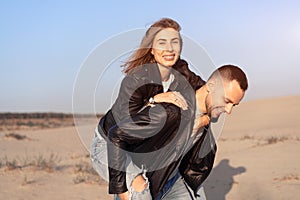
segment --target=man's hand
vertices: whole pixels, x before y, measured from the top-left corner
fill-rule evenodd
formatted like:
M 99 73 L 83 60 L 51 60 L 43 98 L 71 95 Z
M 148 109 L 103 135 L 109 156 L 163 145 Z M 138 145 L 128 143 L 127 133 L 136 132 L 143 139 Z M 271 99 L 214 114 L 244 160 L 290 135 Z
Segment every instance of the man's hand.
M 148 186 L 148 185 L 142 175 L 138 175 L 133 181 L 132 184 L 132 188 L 137 192 L 141 192 L 147 188 Z M 129 192 L 127 192 L 129 191 L 125 192 L 117 195 L 119 196 L 118 197 L 122 200 L 129 200 Z
M 138 175 L 133 181 L 132 184 L 132 188 L 137 192 L 141 192 L 147 188 L 148 186 L 145 180 L 142 175 Z
M 127 190 L 126 192 L 119 194 L 118 193 L 118 197 L 122 200 L 129 200 L 129 193 Z
M 195 118 L 194 122 L 194 126 L 193 131 L 196 131 L 202 127 L 203 127 L 209 124 L 210 120 L 210 118 L 206 113 L 205 115 L 201 115 L 201 116 Z

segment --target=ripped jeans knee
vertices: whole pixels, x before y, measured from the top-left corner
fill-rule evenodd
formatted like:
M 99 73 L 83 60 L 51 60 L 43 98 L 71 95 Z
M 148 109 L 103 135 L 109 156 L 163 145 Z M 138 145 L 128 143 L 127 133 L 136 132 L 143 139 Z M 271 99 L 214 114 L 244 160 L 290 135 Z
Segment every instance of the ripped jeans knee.
M 130 199 L 133 200 L 152 199 L 151 196 L 149 186 L 149 182 L 147 177 L 146 176 L 146 171 L 142 172 L 144 173 L 139 174 L 133 179 L 129 188 Z
M 149 187 L 150 184 L 148 179 L 146 175 L 146 170 L 142 168 L 142 169 L 136 168 L 138 167 L 133 164 L 133 165 L 129 166 L 138 169 L 134 172 L 127 172 L 126 176 L 127 178 L 127 186 L 129 193 L 129 200 L 152 200 L 152 198 Z M 115 194 L 115 200 L 119 200 L 120 199 L 117 194 L 116 196 Z

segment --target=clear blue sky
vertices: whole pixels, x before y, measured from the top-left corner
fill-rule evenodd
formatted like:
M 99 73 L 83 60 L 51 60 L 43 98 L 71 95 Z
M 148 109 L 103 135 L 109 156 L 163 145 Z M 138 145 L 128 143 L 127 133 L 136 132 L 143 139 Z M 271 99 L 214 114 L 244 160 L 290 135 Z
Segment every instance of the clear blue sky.
M 163 17 L 170 17 L 178 21 L 182 27 L 182 33 L 190 37 L 205 48 L 209 55 L 217 66 L 226 63 L 232 63 L 242 66 L 250 80 L 250 88 L 245 100 L 288 95 L 300 95 L 300 1 L 266 1 L 195 1 L 105 1 L 29 1 L 2 0 L 0 4 L 0 82 L 0 112 L 22 112 L 39 111 L 72 112 L 72 99 L 73 85 L 77 74 L 83 61 L 96 46 L 114 35 L 137 28 L 144 28 L 153 22 Z M 107 105 L 102 105 L 97 112 L 103 112 L 107 110 Z

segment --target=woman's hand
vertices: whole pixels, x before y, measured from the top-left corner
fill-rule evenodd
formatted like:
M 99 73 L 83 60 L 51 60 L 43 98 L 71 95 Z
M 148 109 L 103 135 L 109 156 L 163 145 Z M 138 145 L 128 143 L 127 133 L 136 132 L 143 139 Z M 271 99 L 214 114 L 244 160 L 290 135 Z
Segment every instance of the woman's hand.
M 167 92 L 158 94 L 153 97 L 155 102 L 160 103 L 162 102 L 171 103 L 183 109 L 183 110 L 187 110 L 188 109 L 188 105 L 184 97 L 179 92 L 173 91 L 175 92 Z

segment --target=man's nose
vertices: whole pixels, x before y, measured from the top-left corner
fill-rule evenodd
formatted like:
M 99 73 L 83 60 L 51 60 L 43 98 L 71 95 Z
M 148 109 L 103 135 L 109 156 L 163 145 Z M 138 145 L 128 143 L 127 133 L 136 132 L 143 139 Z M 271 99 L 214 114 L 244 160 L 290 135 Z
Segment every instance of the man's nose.
M 233 104 L 229 103 L 231 104 L 227 104 L 225 107 L 225 111 L 227 114 L 231 114 L 231 112 L 233 108 Z

